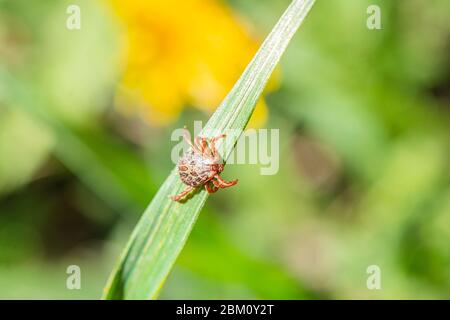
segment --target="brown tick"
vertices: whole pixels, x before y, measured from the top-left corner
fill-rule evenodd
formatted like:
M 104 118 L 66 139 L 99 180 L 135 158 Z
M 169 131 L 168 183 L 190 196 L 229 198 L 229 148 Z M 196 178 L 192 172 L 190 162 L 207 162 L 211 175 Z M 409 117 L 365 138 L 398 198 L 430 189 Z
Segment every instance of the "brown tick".
M 177 201 L 181 200 L 196 188 L 199 187 L 204 186 L 207 192 L 212 193 L 216 192 L 218 189 L 230 187 L 234 185 L 238 182 L 238 179 L 229 182 L 222 179 L 219 174 L 223 171 L 224 165 L 218 152 L 215 145 L 216 141 L 226 136 L 224 134 L 210 139 L 202 137 L 195 137 L 193 145 L 189 138 L 189 132 L 185 129 L 183 137 L 191 147 L 180 159 L 178 163 L 178 172 L 183 183 L 187 185 L 186 189 L 179 194 L 171 197 L 172 200 Z

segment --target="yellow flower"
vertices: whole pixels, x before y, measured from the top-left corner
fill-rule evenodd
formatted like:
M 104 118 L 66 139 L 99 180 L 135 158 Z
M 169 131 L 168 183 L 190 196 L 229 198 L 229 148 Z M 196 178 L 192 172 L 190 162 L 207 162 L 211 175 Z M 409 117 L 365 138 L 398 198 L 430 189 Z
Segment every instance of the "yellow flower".
M 126 63 L 119 100 L 128 110 L 132 104 L 153 124 L 162 125 L 169 123 L 178 117 L 184 106 L 189 105 L 209 112 L 215 109 L 236 81 L 257 50 L 258 42 L 251 37 L 244 26 L 228 7 L 219 0 L 128 0 L 111 0 L 112 6 L 124 26 L 126 41 Z M 251 121 L 252 126 L 261 126 L 267 118 L 267 110 L 264 100 L 260 99 Z

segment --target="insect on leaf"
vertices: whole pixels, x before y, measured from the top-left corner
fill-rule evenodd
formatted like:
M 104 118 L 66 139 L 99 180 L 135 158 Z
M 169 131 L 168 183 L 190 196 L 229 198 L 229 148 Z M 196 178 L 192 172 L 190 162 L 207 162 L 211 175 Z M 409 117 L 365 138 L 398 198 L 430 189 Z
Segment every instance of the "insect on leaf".
M 180 203 L 170 200 L 169 196 L 180 193 L 185 187 L 174 169 L 160 188 L 141 218 L 131 235 L 117 265 L 111 275 L 104 292 L 104 299 L 152 299 L 156 298 L 177 257 L 182 249 L 208 196 L 208 192 L 201 190 L 184 203 Z M 202 135 L 208 137 L 209 133 L 218 130 L 224 132 L 229 129 L 243 130 L 249 121 L 257 101 L 261 94 L 268 79 L 288 44 L 313 4 L 315 0 L 296 0 L 291 3 L 270 33 L 240 78 L 212 116 L 202 131 Z M 224 146 L 224 159 L 230 154 L 238 137 L 234 137 L 232 141 Z

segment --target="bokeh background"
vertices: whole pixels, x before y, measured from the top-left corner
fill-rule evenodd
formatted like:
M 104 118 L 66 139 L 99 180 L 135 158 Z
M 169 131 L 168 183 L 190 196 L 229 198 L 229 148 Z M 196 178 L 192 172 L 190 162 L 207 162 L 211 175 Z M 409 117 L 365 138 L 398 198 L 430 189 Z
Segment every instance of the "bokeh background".
M 450 193 L 449 182 L 450 29 L 449 0 L 318 0 L 290 45 L 255 112 L 251 127 L 280 129 L 280 172 L 273 176 L 261 176 L 257 165 L 228 165 L 224 177 L 241 179 L 238 185 L 210 197 L 161 294 L 161 298 L 286 299 L 329 298 L 450 298 Z M 258 0 L 123 1 L 97 0 L 0 0 L 0 298 L 98 299 L 110 271 L 140 215 L 173 166 L 170 160 L 172 130 L 208 117 L 233 84 L 290 1 Z M 368 30 L 366 9 L 372 3 L 381 7 L 382 30 Z M 66 289 L 67 266 L 78 265 L 81 269 L 81 290 Z M 381 267 L 381 290 L 367 290 L 367 269 L 371 264 Z M 67 29 L 67 6 L 75 4 L 81 9 L 81 30 Z

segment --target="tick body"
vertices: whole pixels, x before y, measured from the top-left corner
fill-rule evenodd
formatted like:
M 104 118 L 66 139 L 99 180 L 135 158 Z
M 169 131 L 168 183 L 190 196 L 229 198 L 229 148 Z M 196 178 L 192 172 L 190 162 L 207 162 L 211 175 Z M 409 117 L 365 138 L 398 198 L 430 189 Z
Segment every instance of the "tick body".
M 184 138 L 191 147 L 180 159 L 177 166 L 180 177 L 183 183 L 187 185 L 186 189 L 179 194 L 171 197 L 173 201 L 181 201 L 191 192 L 196 188 L 204 186 L 207 192 L 212 193 L 216 192 L 219 189 L 234 186 L 238 181 L 237 179 L 229 182 L 222 179 L 219 174 L 225 169 L 215 145 L 216 141 L 226 136 L 224 134 L 210 139 L 201 137 L 196 137 L 193 144 L 190 140 L 188 131 L 185 128 Z

